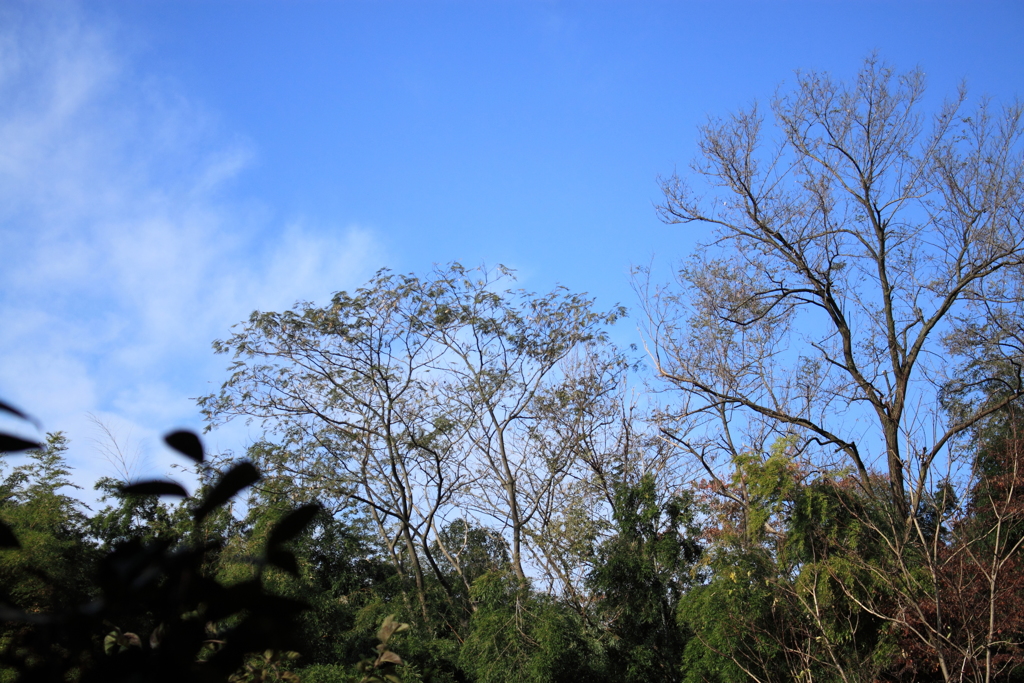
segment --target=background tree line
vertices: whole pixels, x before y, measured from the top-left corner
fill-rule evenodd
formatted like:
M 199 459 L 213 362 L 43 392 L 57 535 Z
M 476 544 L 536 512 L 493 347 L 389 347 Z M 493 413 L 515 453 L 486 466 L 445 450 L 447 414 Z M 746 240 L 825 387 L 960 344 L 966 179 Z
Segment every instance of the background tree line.
M 235 513 L 220 511 L 200 531 L 217 542 L 201 571 L 231 585 L 259 577 L 271 592 L 312 606 L 297 617 L 303 657 L 259 668 L 264 679 L 294 669 L 303 681 L 360 680 L 351 663 L 363 656 L 386 614 L 413 626 L 395 639 L 404 680 L 471 681 L 887 681 L 1016 680 L 1024 677 L 1021 545 L 1024 541 L 1020 410 L 1024 299 L 1024 167 L 1020 106 L 968 105 L 963 91 L 926 118 L 922 73 L 898 74 L 871 58 L 850 83 L 810 72 L 773 99 L 766 114 L 756 107 L 705 124 L 691 173 L 664 180 L 666 222 L 708 226 L 706 244 L 677 269 L 675 282 L 663 286 L 646 270 L 635 273 L 643 313 L 645 357 L 611 343 L 608 328 L 626 314 L 559 287 L 542 295 L 511 288 L 512 272 L 448 266 L 422 276 L 381 272 L 363 288 L 281 312 L 256 312 L 213 348 L 234 358 L 223 388 L 199 401 L 211 427 L 239 417 L 260 424 L 264 435 L 246 454 L 264 475 Z M 97 553 L 133 542 L 183 543 L 199 533 L 188 508 L 102 480 L 106 507 L 93 514 L 69 495 L 64 440 L 57 434 L 26 463 L 4 472 L 0 516 L 21 540 L 22 549 L 0 551 L 4 603 L 38 613 L 94 594 Z M 324 506 L 292 543 L 295 566 L 253 562 L 288 511 L 315 500 Z M 9 650 L 29 626 L 11 625 L 3 636 Z M 201 480 L 223 464 L 199 464 Z

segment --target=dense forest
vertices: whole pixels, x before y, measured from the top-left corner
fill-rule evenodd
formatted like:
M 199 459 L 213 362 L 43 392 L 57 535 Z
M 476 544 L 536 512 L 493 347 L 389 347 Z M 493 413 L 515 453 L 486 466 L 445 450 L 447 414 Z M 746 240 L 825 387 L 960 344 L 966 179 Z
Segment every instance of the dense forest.
M 2 471 L 0 577 L 5 678 L 42 681 L 54 673 L 85 681 L 120 657 L 119 681 L 173 645 L 171 624 L 198 624 L 181 671 L 229 651 L 232 642 L 261 644 L 210 675 L 240 681 L 710 681 L 1024 681 L 1024 422 L 1021 417 L 1024 305 L 1024 172 L 1021 106 L 968 105 L 963 91 L 934 111 L 923 111 L 923 74 L 898 74 L 870 59 L 852 83 L 810 72 L 772 101 L 767 114 L 754 107 L 705 124 L 691 172 L 664 180 L 663 220 L 707 227 L 705 245 L 680 265 L 667 285 L 642 268 L 634 273 L 641 333 L 635 347 L 618 347 L 626 308 L 599 309 L 591 298 L 559 287 L 542 295 L 515 288 L 512 271 L 447 265 L 417 276 L 382 271 L 361 289 L 279 312 L 256 312 L 213 348 L 232 360 L 221 390 L 198 400 L 210 428 L 243 418 L 264 434 L 239 461 L 203 453 L 194 436 L 175 434 L 168 443 L 192 458 L 199 486 L 192 496 L 172 482 L 97 481 L 102 508 L 91 511 L 78 501 L 59 432 Z M 153 586 L 146 599 L 111 612 L 121 570 L 126 587 Z M 76 651 L 59 635 L 79 622 L 96 628 Z M 170 613 L 194 596 L 193 616 Z M 57 627 L 46 614 L 71 614 Z

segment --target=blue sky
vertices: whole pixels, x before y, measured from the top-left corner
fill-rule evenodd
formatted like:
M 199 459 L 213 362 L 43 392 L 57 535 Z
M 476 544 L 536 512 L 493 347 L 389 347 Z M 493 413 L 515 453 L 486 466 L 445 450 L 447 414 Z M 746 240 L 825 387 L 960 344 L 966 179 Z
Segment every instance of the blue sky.
M 901 71 L 920 66 L 928 75 L 930 101 L 937 104 L 965 78 L 972 93 L 1005 102 L 1024 94 L 1024 3 L 1009 2 L 640 2 L 353 2 L 159 1 L 74 3 L 0 0 L 0 312 L 0 395 L 40 417 L 48 430 L 66 429 L 83 482 L 117 471 L 104 455 L 104 437 L 88 415 L 106 424 L 143 470 L 164 471 L 170 459 L 158 439 L 170 427 L 202 427 L 193 399 L 218 387 L 229 359 L 213 356 L 209 346 L 254 309 L 284 309 L 297 300 L 325 301 L 334 290 L 356 288 L 380 267 L 421 272 L 448 260 L 513 266 L 525 288 L 545 292 L 557 283 L 595 294 L 600 305 L 636 304 L 627 276 L 631 265 L 653 262 L 660 269 L 685 256 L 703 233 L 657 221 L 658 176 L 686 170 L 700 123 L 757 100 L 764 102 L 800 68 L 849 77 L 872 51 Z M 209 436 L 213 449 L 242 451 L 250 436 L 241 425 Z M 616 334 L 621 342 L 636 341 L 635 324 L 625 321 Z

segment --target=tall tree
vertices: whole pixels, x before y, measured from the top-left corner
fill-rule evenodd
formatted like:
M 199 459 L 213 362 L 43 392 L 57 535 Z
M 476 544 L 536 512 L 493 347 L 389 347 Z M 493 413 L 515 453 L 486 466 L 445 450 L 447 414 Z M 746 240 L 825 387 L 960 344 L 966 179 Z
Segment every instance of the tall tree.
M 617 483 L 614 504 L 615 533 L 599 546 L 594 567 L 588 577 L 588 585 L 599 597 L 596 607 L 609 638 L 609 672 L 614 679 L 628 682 L 653 681 L 669 682 L 681 680 L 680 662 L 688 637 L 675 618 L 680 599 L 695 577 L 694 566 L 702 551 L 697 539 L 691 496 L 678 496 L 659 501 L 654 478 L 647 474 L 637 482 L 621 481 Z
M 214 343 L 217 351 L 236 355 L 232 373 L 219 394 L 200 399 L 211 425 L 239 416 L 259 419 L 267 431 L 267 443 L 251 453 L 267 472 L 283 471 L 322 500 L 364 504 L 395 567 L 410 579 L 426 621 L 426 580 L 433 575 L 450 597 L 455 593 L 435 554 L 445 539 L 437 533 L 448 515 L 479 518 L 508 537 L 512 570 L 524 579 L 527 545 L 534 534 L 542 533 L 540 508 L 552 505 L 551 497 L 566 490 L 561 484 L 582 466 L 574 430 L 586 429 L 586 421 L 554 417 L 552 410 L 587 411 L 590 404 L 578 392 L 565 399 L 580 382 L 596 386 L 618 381 L 606 368 L 622 366 L 603 331 L 622 311 L 596 312 L 591 299 L 559 288 L 543 296 L 502 287 L 512 272 L 471 270 L 455 264 L 422 278 L 383 272 L 354 294 L 339 292 L 325 308 L 306 303 L 284 313 L 256 313 L 230 339 Z
M 922 72 L 899 75 L 871 58 L 852 83 L 839 83 L 826 74 L 798 74 L 796 90 L 776 96 L 771 107 L 778 135 L 766 140 L 764 115 L 756 108 L 711 121 L 700 130 L 701 157 L 692 167 L 715 191 L 708 199 L 677 175 L 664 184 L 663 220 L 673 223 L 700 223 L 716 227 L 716 239 L 679 272 L 686 292 L 650 291 L 651 334 L 659 374 L 687 394 L 685 418 L 715 418 L 721 427 L 703 446 L 738 453 L 742 442 L 731 438 L 738 427 L 799 434 L 821 456 L 839 451 L 866 483 L 878 447 L 891 486 L 890 501 L 904 519 L 913 513 L 925 492 L 933 464 L 954 437 L 1021 394 L 1019 382 L 1000 400 L 947 425 L 933 399 L 956 360 L 980 356 L 1006 358 L 1005 339 L 1018 337 L 1024 297 L 1019 276 L 1024 260 L 1024 162 L 1021 157 L 1022 107 L 1017 103 L 997 112 L 987 101 L 968 114 L 963 91 L 935 114 L 930 131 L 924 132 Z M 848 419 L 850 408 L 865 408 L 856 424 Z M 870 433 L 861 425 L 872 419 Z
M 72 483 L 66 457 L 69 442 L 61 432 L 48 434 L 45 447 L 27 452 L 27 461 L 12 468 L 0 481 L 0 519 L 13 530 L 22 547 L 0 550 L 0 600 L 24 610 L 38 612 L 56 611 L 70 604 L 76 604 L 88 597 L 93 562 L 96 558 L 94 549 L 87 539 L 87 520 L 80 502 L 67 493 L 77 487 Z
M 770 104 L 774 134 L 757 107 L 702 126 L 692 179 L 675 176 L 665 182 L 661 217 L 669 223 L 698 223 L 714 228 L 714 238 L 679 271 L 679 288 L 645 287 L 651 349 L 659 376 L 681 392 L 680 409 L 664 414 L 666 434 L 703 464 L 712 478 L 720 477 L 719 466 L 747 453 L 766 453 L 778 437 L 794 437 L 799 460 L 814 470 L 848 467 L 856 474 L 863 494 L 882 504 L 883 519 L 874 524 L 900 574 L 904 602 L 910 605 L 919 586 L 906 560 L 916 552 L 930 553 L 929 501 L 943 478 L 960 482 L 972 462 L 950 447 L 959 436 L 1023 395 L 1019 357 L 1024 315 L 1024 207 L 1023 108 L 1018 102 L 1000 109 L 985 101 L 969 111 L 963 89 L 926 121 L 923 72 L 899 74 L 871 57 L 852 82 L 840 82 L 822 73 L 798 73 L 794 90 L 779 93 Z M 937 400 L 942 389 L 969 393 L 984 386 L 980 378 L 954 372 L 959 365 L 977 357 L 1003 369 L 1004 391 L 959 413 L 945 413 Z M 875 470 L 884 472 L 884 493 L 876 486 Z

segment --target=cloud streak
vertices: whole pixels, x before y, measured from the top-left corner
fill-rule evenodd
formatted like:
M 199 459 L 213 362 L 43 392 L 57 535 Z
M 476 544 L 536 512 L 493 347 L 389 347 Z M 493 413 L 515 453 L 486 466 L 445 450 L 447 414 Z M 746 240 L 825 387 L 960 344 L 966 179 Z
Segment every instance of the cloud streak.
M 225 132 L 212 114 L 155 76 L 135 73 L 128 56 L 115 48 L 123 43 L 116 27 L 92 24 L 72 5 L 25 5 L 4 8 L 0 31 L 0 248 L 6 259 L 0 275 L 0 394 L 41 417 L 48 429 L 67 429 L 83 480 L 111 471 L 90 441 L 97 435 L 88 413 L 134 434 L 146 452 L 157 453 L 156 468 L 166 466 L 157 435 L 175 425 L 200 426 L 192 398 L 215 387 L 226 362 L 211 355 L 210 342 L 253 311 L 287 308 L 297 300 L 324 300 L 332 291 L 354 287 L 366 279 L 379 255 L 372 231 L 360 227 L 310 225 L 297 218 L 280 225 L 271 208 L 238 194 L 233 185 L 257 156 L 257 146 Z M 244 448 L 242 429 L 216 437 L 222 447 Z

